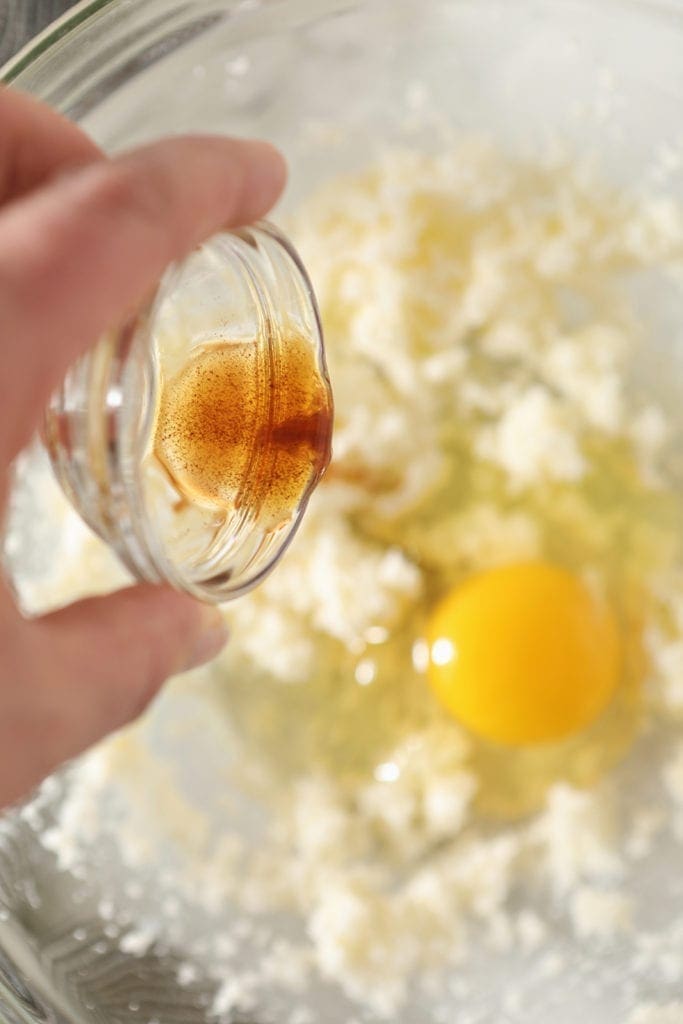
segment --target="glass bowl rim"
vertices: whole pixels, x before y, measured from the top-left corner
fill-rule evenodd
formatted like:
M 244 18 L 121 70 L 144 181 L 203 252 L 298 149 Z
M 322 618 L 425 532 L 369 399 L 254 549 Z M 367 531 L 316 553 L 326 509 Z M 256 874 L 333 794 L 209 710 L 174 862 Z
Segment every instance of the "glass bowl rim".
M 79 0 L 75 5 L 55 20 L 26 44 L 0 68 L 0 84 L 9 85 L 22 73 L 30 68 L 44 54 L 63 38 L 70 35 L 94 16 L 122 1 L 120 0 Z M 603 6 L 609 6 L 615 9 L 629 8 L 672 21 L 679 29 L 683 31 L 683 5 L 680 0 L 602 0 Z M 593 0 L 572 0 L 588 8 L 593 7 Z M 467 2 L 467 0 L 457 0 L 457 2 Z M 562 0 L 553 0 L 554 4 Z M 283 4 L 289 0 L 281 0 Z

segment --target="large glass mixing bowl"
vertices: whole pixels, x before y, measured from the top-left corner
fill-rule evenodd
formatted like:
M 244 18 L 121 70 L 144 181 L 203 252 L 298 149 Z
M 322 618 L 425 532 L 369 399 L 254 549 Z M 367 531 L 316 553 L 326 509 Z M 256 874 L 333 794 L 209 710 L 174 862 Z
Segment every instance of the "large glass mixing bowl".
M 616 181 L 683 198 L 682 164 L 665 157 L 680 152 L 683 139 L 683 5 L 671 0 L 343 0 L 85 0 L 14 59 L 1 78 L 39 96 L 78 121 L 107 149 L 114 150 L 166 132 L 213 130 L 269 138 L 285 150 L 292 172 L 286 203 L 293 206 L 320 181 L 365 162 L 390 142 L 428 147 L 446 124 L 455 136 L 485 135 L 515 153 L 531 154 L 557 140 L 582 153 L 596 154 L 603 172 Z M 132 881 L 117 864 L 115 849 L 99 850 L 90 870 L 77 879 L 58 872 L 53 858 L 35 838 L 33 815 L 18 812 L 0 822 L 0 1018 L 16 1024 L 28 1021 L 187 1024 L 208 1020 L 213 991 L 198 973 L 178 979 L 184 951 L 161 939 L 136 953 L 114 941 L 98 909 Z M 606 952 L 587 981 L 587 959 L 569 940 L 565 967 L 540 989 L 523 1017 L 528 1024 L 621 1023 L 637 1000 L 680 996 L 683 981 L 630 982 L 618 949 Z M 463 1021 L 496 1024 L 517 1019 L 512 1006 L 502 1009 L 506 980 L 527 968 L 513 956 L 494 966 L 483 952 L 473 959 L 468 986 L 452 989 L 448 1007 L 408 1006 L 401 1022 Z M 683 913 L 679 848 L 662 838 L 657 862 L 644 882 L 652 908 L 663 902 Z M 667 353 L 652 351 L 641 369 L 645 380 L 663 358 L 673 367 L 683 360 L 683 317 L 676 303 L 649 311 L 658 316 Z M 354 1015 L 344 1000 L 322 989 L 316 1019 L 341 1024 Z M 264 1024 L 290 1018 L 262 991 L 251 1024 Z M 224 1024 L 247 1019 L 226 1010 Z

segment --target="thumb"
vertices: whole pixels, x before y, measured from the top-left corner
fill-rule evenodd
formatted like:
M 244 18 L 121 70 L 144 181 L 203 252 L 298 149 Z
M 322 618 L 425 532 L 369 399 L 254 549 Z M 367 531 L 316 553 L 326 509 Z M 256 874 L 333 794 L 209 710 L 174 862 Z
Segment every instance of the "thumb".
M 220 611 L 169 589 L 138 585 L 106 597 L 89 599 L 75 604 L 35 622 L 38 643 L 59 672 L 61 692 L 72 697 L 72 712 L 79 708 L 81 736 L 72 738 L 83 746 L 126 724 L 142 712 L 168 677 L 198 666 L 213 658 L 225 644 L 227 633 Z
M 22 622 L 14 636 L 21 649 L 17 653 L 14 686 L 3 695 L 11 698 L 0 725 L 0 774 L 2 781 L 0 804 L 20 797 L 63 762 L 75 756 L 107 734 L 127 724 L 144 710 L 167 677 L 207 662 L 222 649 L 228 636 L 220 612 L 170 590 L 146 585 L 126 589 L 106 597 L 85 600 L 30 623 Z M 1 750 L 8 741 L 13 753 L 6 763 Z

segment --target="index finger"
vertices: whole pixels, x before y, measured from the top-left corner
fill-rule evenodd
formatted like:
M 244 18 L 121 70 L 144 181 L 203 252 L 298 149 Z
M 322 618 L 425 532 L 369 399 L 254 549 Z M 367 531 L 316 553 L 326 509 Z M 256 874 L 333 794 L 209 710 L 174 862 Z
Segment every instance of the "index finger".
M 197 244 L 222 227 L 247 223 L 263 215 L 274 204 L 285 182 L 284 160 L 269 144 L 202 136 L 165 140 L 113 160 L 93 163 L 19 200 L 0 214 L 0 312 L 6 341 L 0 383 L 0 401 L 4 422 L 0 445 L 0 461 L 6 465 L 30 439 L 52 390 L 59 384 L 70 364 L 105 331 L 115 326 L 140 305 L 171 262 L 186 255 Z
M 0 126 L 2 134 L 2 145 L 0 149 L 0 203 L 13 199 L 47 181 L 51 176 L 68 168 L 82 165 L 103 157 L 102 152 L 79 127 L 49 107 L 33 98 L 15 90 L 0 86 Z

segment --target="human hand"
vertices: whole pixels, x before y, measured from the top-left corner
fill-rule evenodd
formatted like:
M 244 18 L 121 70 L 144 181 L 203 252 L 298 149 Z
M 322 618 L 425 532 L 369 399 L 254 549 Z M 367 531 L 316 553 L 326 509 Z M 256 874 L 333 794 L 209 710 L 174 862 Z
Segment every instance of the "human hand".
M 0 312 L 3 371 L 0 382 L 0 509 L 6 503 L 10 463 L 36 432 L 49 397 L 75 359 L 140 305 L 172 260 L 179 259 L 216 230 L 256 220 L 274 204 L 285 182 L 284 160 L 269 145 L 214 137 L 173 138 L 109 160 L 77 127 L 28 97 L 0 88 Z M 139 715 L 168 676 L 209 661 L 227 639 L 219 613 L 169 589 L 144 585 L 78 603 L 42 618 L 28 621 L 17 610 L 8 586 L 0 579 L 0 807 L 20 798 L 57 766 Z

